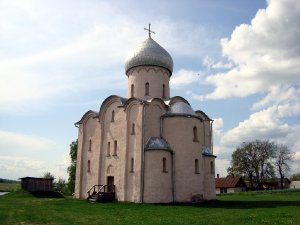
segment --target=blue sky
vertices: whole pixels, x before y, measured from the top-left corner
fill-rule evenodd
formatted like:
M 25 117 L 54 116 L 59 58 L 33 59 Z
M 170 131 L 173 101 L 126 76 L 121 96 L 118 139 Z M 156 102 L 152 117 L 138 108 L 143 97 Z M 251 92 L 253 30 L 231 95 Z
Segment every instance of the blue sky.
M 66 168 L 69 164 L 69 144 L 77 138 L 77 129 L 73 126 L 87 110 L 98 111 L 103 100 L 111 94 L 127 96 L 127 79 L 124 69 L 124 60 L 133 48 L 148 37 L 144 29 L 150 21 L 156 34 L 152 37 L 172 55 L 174 63 L 174 70 L 171 80 L 171 96 L 179 95 L 185 97 L 195 110 L 204 110 L 214 121 L 214 152 L 217 156 L 216 165 L 216 172 L 226 176 L 226 169 L 229 165 L 232 151 L 242 142 L 257 139 L 268 139 L 288 145 L 295 155 L 291 173 L 300 172 L 300 100 L 300 26 L 300 4 L 298 0 L 240 1 L 231 0 L 141 1 L 133 0 L 129 1 L 71 0 L 60 1 L 50 0 L 1 0 L 0 6 L 0 177 L 14 179 L 24 176 L 39 176 L 48 171 L 59 177 L 67 178 Z

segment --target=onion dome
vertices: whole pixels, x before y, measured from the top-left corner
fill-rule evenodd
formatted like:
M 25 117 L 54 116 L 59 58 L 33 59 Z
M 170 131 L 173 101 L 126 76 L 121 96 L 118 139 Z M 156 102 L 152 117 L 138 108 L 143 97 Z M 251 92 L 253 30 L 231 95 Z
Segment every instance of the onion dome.
M 143 42 L 138 46 L 134 49 L 132 53 L 128 55 L 127 59 L 125 61 L 125 72 L 127 73 L 129 69 L 139 66 L 157 66 L 162 67 L 166 69 L 172 74 L 173 70 L 173 61 L 169 53 L 162 47 L 150 37 L 148 39 Z

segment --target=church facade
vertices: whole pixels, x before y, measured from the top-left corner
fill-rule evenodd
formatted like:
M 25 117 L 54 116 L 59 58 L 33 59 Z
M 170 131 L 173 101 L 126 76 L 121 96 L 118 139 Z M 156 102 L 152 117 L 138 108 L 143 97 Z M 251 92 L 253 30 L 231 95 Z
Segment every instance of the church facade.
M 79 128 L 78 135 L 78 147 L 76 173 L 75 196 L 79 198 L 87 198 L 87 191 L 94 185 L 115 185 L 115 198 L 119 201 L 154 203 L 185 202 L 191 202 L 215 199 L 215 157 L 212 151 L 212 120 L 202 111 L 194 111 L 187 100 L 180 96 L 170 97 L 169 81 L 173 71 L 173 60 L 167 51 L 151 38 L 149 32 L 149 38 L 139 45 L 127 58 L 125 64 L 125 72 L 128 78 L 128 91 L 127 98 L 111 95 L 104 100 L 98 112 L 88 110 L 75 125 Z

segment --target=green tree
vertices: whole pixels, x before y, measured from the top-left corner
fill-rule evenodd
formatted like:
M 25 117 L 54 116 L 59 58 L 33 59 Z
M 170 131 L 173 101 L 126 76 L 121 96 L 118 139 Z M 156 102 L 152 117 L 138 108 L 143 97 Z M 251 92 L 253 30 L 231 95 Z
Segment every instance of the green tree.
M 275 144 L 267 140 L 254 140 L 256 141 L 242 143 L 232 154 L 231 166 L 226 170 L 233 175 L 237 175 L 243 177 L 250 182 L 251 188 L 253 188 L 255 183 L 258 188 L 263 189 L 263 180 L 274 177 L 274 167 L 271 162 L 271 161 L 275 154 Z
M 254 149 L 257 154 L 258 155 L 256 159 L 257 159 L 258 167 L 255 169 L 259 170 L 256 172 L 259 177 L 257 177 L 257 180 L 258 186 L 261 190 L 263 187 L 263 181 L 269 178 L 274 178 L 274 167 L 271 161 L 275 156 L 276 146 L 274 142 L 271 142 L 267 140 L 255 140 L 254 143 Z
M 283 183 L 284 179 L 287 175 L 287 174 L 290 170 L 290 162 L 293 158 L 294 157 L 294 153 L 285 145 L 277 145 L 275 157 L 275 165 L 276 171 L 278 174 L 280 178 L 281 189 L 283 189 Z
M 51 179 L 53 179 L 54 181 L 55 177 L 55 176 L 49 172 L 45 172 L 42 176 L 42 178 Z
M 68 181 L 68 190 L 71 194 L 74 193 L 75 186 L 76 168 L 77 155 L 78 143 L 78 138 L 77 140 L 72 142 L 70 145 L 70 151 L 71 165 L 67 168 L 69 176 Z
M 55 191 L 57 191 L 64 194 L 68 194 L 68 187 L 66 181 L 62 178 L 60 176 L 58 180 L 55 184 Z
M 300 173 L 295 173 L 297 174 L 293 174 L 290 176 L 290 180 L 295 181 L 300 181 Z
M 252 145 L 253 144 L 244 142 L 244 143 L 240 144 L 242 145 L 236 149 L 232 154 L 231 167 L 228 168 L 227 171 L 229 175 L 240 176 L 249 180 L 251 188 L 253 188 L 254 184 L 253 185 L 254 173 L 254 168 L 252 162 L 253 156 Z

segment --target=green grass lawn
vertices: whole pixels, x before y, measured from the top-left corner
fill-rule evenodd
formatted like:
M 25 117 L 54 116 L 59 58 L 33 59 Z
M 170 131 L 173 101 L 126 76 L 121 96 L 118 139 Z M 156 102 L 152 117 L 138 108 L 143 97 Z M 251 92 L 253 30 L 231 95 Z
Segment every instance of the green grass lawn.
M 10 192 L 20 190 L 20 184 L 16 184 L 15 182 L 15 184 L 5 183 L 0 183 L 0 192 Z
M 55 196 L 49 197 L 34 196 L 28 193 L 18 191 L 0 197 L 0 224 L 27 224 L 86 224 L 90 225 L 95 224 L 128 224 L 132 225 L 137 224 L 170 224 L 174 225 L 178 224 L 218 224 L 268 224 L 272 225 L 279 224 L 300 224 L 300 191 L 280 192 L 271 192 L 251 193 L 231 194 L 219 196 L 217 201 L 208 202 L 199 204 L 189 204 L 165 205 L 153 204 L 115 203 L 90 203 L 84 200 L 78 200 L 70 197 L 64 198 L 60 198 Z

